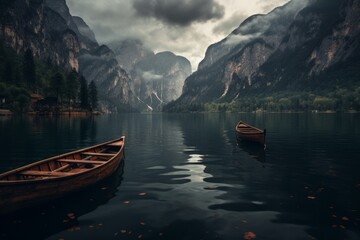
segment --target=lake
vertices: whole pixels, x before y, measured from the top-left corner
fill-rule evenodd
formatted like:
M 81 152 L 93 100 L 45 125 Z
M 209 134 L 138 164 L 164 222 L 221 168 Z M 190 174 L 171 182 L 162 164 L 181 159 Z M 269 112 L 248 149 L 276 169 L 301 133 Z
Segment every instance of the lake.
M 197 239 L 268 239 L 335 239 L 360 239 L 360 114 L 280 113 L 255 114 L 245 113 L 202 113 L 196 114 L 130 114 L 106 115 L 86 118 L 72 117 L 0 117 L 0 173 L 42 159 L 116 138 L 122 135 L 126 135 L 125 162 L 113 176 L 86 190 L 0 219 L 0 239 Z M 234 130 L 239 119 L 267 130 L 267 149 L 242 142 L 237 142 Z

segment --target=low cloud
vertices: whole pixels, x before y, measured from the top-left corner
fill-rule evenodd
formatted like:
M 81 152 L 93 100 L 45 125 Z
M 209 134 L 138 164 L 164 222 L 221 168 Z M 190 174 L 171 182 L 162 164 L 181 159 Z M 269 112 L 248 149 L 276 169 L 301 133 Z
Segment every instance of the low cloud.
M 154 73 L 154 71 L 146 71 L 141 74 L 143 79 L 147 81 L 150 81 L 159 80 L 163 78 L 163 75 L 159 75 Z
M 205 22 L 216 19 L 220 19 L 224 16 L 225 12 L 225 7 L 217 3 L 213 0 L 133 0 L 133 6 L 136 11 L 137 15 L 144 17 L 151 17 L 161 21 L 169 25 L 173 25 L 186 26 L 190 25 L 195 22 Z
M 229 45 L 234 45 L 245 44 L 249 42 L 254 39 L 259 38 L 257 37 L 261 36 L 261 33 L 255 33 L 257 34 L 241 35 L 230 35 L 227 39 L 224 44 Z

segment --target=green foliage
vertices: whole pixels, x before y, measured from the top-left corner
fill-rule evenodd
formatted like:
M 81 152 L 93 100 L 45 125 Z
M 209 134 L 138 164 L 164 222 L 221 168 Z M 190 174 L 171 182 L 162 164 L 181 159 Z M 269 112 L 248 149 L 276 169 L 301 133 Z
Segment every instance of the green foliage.
M 25 88 L 7 84 L 8 83 L 0 83 L 0 108 L 10 109 L 11 110 L 17 112 L 23 112 L 30 103 L 30 96 L 28 92 Z
M 54 72 L 56 73 L 52 76 L 50 85 L 50 89 L 53 95 L 59 99 L 61 99 L 64 95 L 65 84 L 63 74 L 59 72 Z
M 98 96 L 97 89 L 96 85 L 94 81 L 91 81 L 89 85 L 89 97 L 90 109 L 92 110 L 96 109 L 98 102 Z
M 26 85 L 27 83 L 27 87 L 32 90 L 35 90 L 36 83 L 36 79 L 35 64 L 32 51 L 30 50 L 32 49 L 28 49 L 25 53 L 23 63 L 23 78 Z
M 164 107 L 164 111 L 173 112 L 188 112 L 195 111 L 218 112 L 247 112 L 258 111 L 277 112 L 300 111 L 360 111 L 360 86 L 355 85 L 351 89 L 338 87 L 332 91 L 312 92 L 278 92 L 271 95 L 260 95 L 251 97 L 251 96 L 241 98 L 236 101 L 230 103 L 212 102 L 214 103 L 182 105 L 175 101 Z
M 66 98 L 69 100 L 69 103 L 72 99 L 74 102 L 78 94 L 80 83 L 79 76 L 75 69 L 72 70 L 72 71 L 68 73 L 66 80 L 65 93 Z
M 80 78 L 80 104 L 81 108 L 86 109 L 90 108 L 89 107 L 89 99 L 88 88 L 86 79 L 82 76 Z
M 27 111 L 31 109 L 31 101 L 30 94 L 35 92 L 45 97 L 56 97 L 59 101 L 59 109 L 65 109 L 65 101 L 68 107 L 78 108 L 78 101 L 80 90 L 80 78 L 78 73 L 74 70 L 68 72 L 52 63 L 50 59 L 45 62 L 33 57 L 30 50 L 23 54 L 17 54 L 13 49 L 6 47 L 0 40 L 0 108 L 6 108 L 18 112 Z

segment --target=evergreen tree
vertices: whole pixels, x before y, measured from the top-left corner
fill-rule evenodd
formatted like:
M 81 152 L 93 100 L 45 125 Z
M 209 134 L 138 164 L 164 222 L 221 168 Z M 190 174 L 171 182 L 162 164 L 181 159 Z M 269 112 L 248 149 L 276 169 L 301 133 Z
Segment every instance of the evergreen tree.
M 58 100 L 63 96 L 64 86 L 64 79 L 62 74 L 58 71 L 52 76 L 52 77 L 51 81 L 50 86 L 52 92 L 58 99 Z
M 65 94 L 68 100 L 69 107 L 72 100 L 75 101 L 79 91 L 79 78 L 78 74 L 74 68 L 72 71 L 68 73 L 66 80 L 66 87 Z
M 28 49 L 25 53 L 23 63 L 23 78 L 28 88 L 32 90 L 35 90 L 36 84 L 36 76 L 35 65 L 32 51 L 30 50 L 32 49 Z
M 97 106 L 98 102 L 97 89 L 96 85 L 94 81 L 90 81 L 92 82 L 89 85 L 89 94 L 90 106 L 91 110 L 95 109 Z
M 5 65 L 3 77 L 3 80 L 8 83 L 11 84 L 13 83 L 13 71 L 12 64 L 8 61 Z
M 86 79 L 82 76 L 80 78 L 80 102 L 81 108 L 86 109 L 90 108 L 89 107 L 89 103 L 88 92 L 87 82 Z

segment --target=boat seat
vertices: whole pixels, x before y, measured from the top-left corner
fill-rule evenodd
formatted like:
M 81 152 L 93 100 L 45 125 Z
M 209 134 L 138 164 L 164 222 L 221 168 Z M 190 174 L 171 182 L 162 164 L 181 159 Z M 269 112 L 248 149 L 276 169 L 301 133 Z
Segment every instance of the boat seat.
M 115 142 L 112 143 L 106 145 L 108 146 L 119 147 L 121 147 L 123 145 L 123 141 L 119 141 Z
M 68 176 L 70 175 L 74 175 L 72 173 L 62 172 L 58 172 L 42 171 L 31 170 L 27 170 L 19 173 L 19 174 L 23 175 L 40 176 L 58 177 Z
M 108 157 L 112 157 L 116 155 L 117 154 L 105 153 L 101 153 L 87 152 L 83 152 L 80 154 L 94 156 Z
M 90 164 L 103 164 L 107 162 L 105 161 L 101 161 L 85 160 L 80 160 L 64 159 L 60 159 L 56 161 L 59 161 L 57 162 L 71 163 L 75 163 Z

